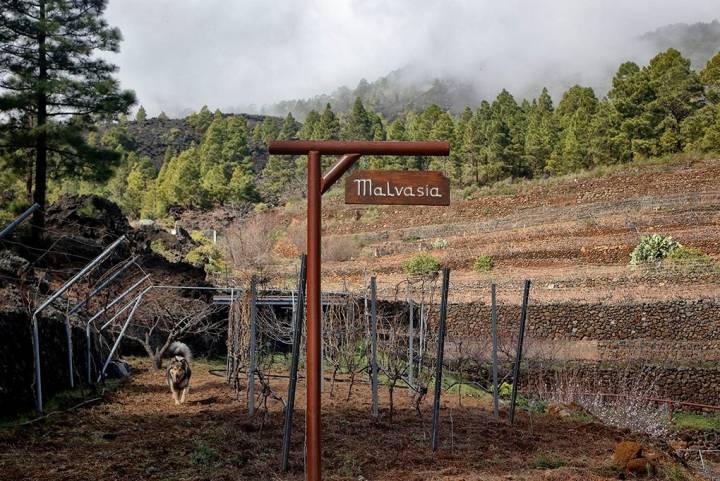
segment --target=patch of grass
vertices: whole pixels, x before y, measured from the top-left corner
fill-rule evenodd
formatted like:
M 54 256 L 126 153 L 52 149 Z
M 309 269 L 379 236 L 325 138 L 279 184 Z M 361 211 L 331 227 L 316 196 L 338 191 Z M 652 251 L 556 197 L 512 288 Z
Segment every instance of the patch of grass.
M 570 419 L 578 422 L 586 423 L 595 422 L 595 419 L 589 414 L 584 411 L 573 411 L 570 417 Z
M 201 441 L 196 443 L 196 448 L 191 455 L 190 459 L 193 464 L 205 466 L 209 466 L 216 463 L 216 462 L 220 461 L 220 455 L 217 450 L 209 446 L 205 443 Z
M 175 261 L 175 257 L 172 253 L 166 246 L 163 241 L 159 239 L 156 239 L 151 242 L 150 247 L 152 251 L 159 255 L 163 257 L 167 260 L 173 262 Z
M 473 264 L 473 269 L 477 272 L 483 273 L 491 271 L 494 266 L 494 263 L 491 257 L 487 255 L 479 255 L 475 260 Z
M 565 466 L 567 463 L 567 461 L 563 459 L 550 454 L 540 454 L 533 462 L 533 467 L 536 469 L 556 469 Z
M 686 481 L 691 479 L 686 471 L 681 467 L 677 465 L 672 465 L 662 470 L 664 475 L 667 480 L 671 481 Z
M 664 260 L 666 266 L 688 272 L 699 271 L 706 271 L 717 267 L 712 258 L 699 248 L 684 246 L 680 246 L 670 252 Z
M 464 383 L 462 384 L 458 384 L 459 379 L 456 375 L 449 373 L 443 373 L 443 386 L 452 386 L 448 388 L 443 387 L 448 394 L 457 394 L 458 390 L 461 389 L 463 397 L 467 396 L 479 399 L 492 399 L 492 395 L 480 388 L 471 384 Z
M 682 429 L 707 430 L 720 429 L 720 413 L 707 414 L 703 414 L 687 412 L 675 412 L 673 416 L 673 422 L 672 426 L 676 429 Z

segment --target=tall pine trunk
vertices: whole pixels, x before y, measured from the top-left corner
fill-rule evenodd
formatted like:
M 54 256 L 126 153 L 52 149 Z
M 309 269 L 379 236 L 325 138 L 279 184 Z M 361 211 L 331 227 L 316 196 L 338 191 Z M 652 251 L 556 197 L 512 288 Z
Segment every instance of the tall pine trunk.
M 46 15 L 45 0 L 39 0 L 40 11 L 39 15 L 40 25 L 38 36 L 38 84 L 36 102 L 37 125 L 38 133 L 35 146 L 36 151 L 35 170 L 35 188 L 33 200 L 40 205 L 40 209 L 36 210 L 33 215 L 32 226 L 32 236 L 34 241 L 42 240 L 45 223 L 46 192 L 47 174 L 47 136 L 45 128 L 47 121 L 47 96 L 46 92 L 47 70 L 45 23 Z

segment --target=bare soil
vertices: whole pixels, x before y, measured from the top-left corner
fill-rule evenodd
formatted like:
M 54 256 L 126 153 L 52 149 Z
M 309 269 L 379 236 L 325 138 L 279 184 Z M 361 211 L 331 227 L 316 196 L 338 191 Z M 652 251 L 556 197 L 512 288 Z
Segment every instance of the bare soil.
M 33 424 L 0 429 L 0 480 L 243 480 L 303 480 L 303 383 L 298 388 L 290 473 L 282 474 L 279 469 L 283 415 L 281 402 L 272 401 L 251 420 L 247 414 L 244 396 L 236 400 L 222 377 L 211 375 L 206 364 L 196 363 L 188 403 L 175 407 L 161 371 L 153 370 L 149 361 L 135 361 L 137 372 L 102 404 L 62 413 Z M 333 480 L 544 480 L 581 481 L 619 478 L 609 461 L 617 440 L 640 438 L 599 424 L 521 412 L 513 428 L 503 418 L 495 420 L 484 401 L 465 396 L 460 407 L 457 395 L 444 395 L 439 450 L 433 454 L 429 448 L 430 400 L 426 400 L 419 418 L 409 405 L 405 391 L 396 392 L 397 411 L 390 420 L 386 389 L 381 390 L 382 417 L 375 419 L 370 415 L 369 386 L 363 383 L 355 386 L 350 401 L 346 403 L 347 383 L 338 383 L 331 399 L 327 382 L 323 402 L 323 449 L 324 479 Z M 664 461 L 659 479 L 666 479 L 670 469 L 681 471 L 685 479 L 696 479 L 668 459 Z M 272 388 L 285 398 L 286 382 L 279 378 Z
M 461 302 L 485 297 L 491 280 L 515 289 L 498 289 L 502 302 L 517 302 L 517 291 L 526 277 L 532 279 L 536 288 L 532 294 L 535 302 L 570 300 L 606 301 L 688 299 L 706 297 L 720 279 L 720 270 L 715 266 L 694 266 L 693 272 L 668 271 L 648 273 L 629 267 L 629 255 L 642 236 L 653 233 L 669 234 L 685 245 L 700 248 L 717 262 L 720 257 L 720 159 L 699 159 L 674 161 L 633 167 L 607 175 L 594 177 L 585 174 L 509 186 L 508 193 L 497 193 L 470 200 L 454 199 L 449 207 L 381 206 L 363 207 L 344 205 L 338 191 L 331 192 L 323 207 L 324 239 L 328 244 L 323 265 L 324 288 L 361 288 L 366 275 L 377 274 L 382 296 L 389 296 L 394 286 L 404 280 L 403 263 L 421 251 L 428 252 L 453 270 L 454 291 Z M 304 206 L 277 210 L 285 224 L 304 225 Z M 491 256 L 494 266 L 490 274 L 473 271 L 473 261 L 482 254 Z M 341 258 L 338 248 L 347 246 L 350 239 L 357 248 Z M 295 273 L 295 252 L 287 260 L 294 263 L 286 274 Z

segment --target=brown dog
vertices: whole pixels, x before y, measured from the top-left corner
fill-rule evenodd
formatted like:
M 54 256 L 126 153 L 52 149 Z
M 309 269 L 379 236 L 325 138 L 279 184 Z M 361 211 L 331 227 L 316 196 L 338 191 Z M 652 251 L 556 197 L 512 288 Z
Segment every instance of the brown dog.
M 171 344 L 169 350 L 173 357 L 167 369 L 167 380 L 170 387 L 175 404 L 178 405 L 185 402 L 185 398 L 189 389 L 189 385 L 191 374 L 190 362 L 192 355 L 190 350 L 186 344 L 176 341 Z

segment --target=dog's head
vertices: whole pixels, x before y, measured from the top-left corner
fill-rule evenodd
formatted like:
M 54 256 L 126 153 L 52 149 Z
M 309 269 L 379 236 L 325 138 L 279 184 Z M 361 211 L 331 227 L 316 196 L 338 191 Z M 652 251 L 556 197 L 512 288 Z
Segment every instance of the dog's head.
M 187 367 L 187 361 L 183 358 L 175 357 L 171 362 L 168 368 L 168 374 L 170 378 L 173 383 L 179 383 L 184 377 L 186 373 Z

